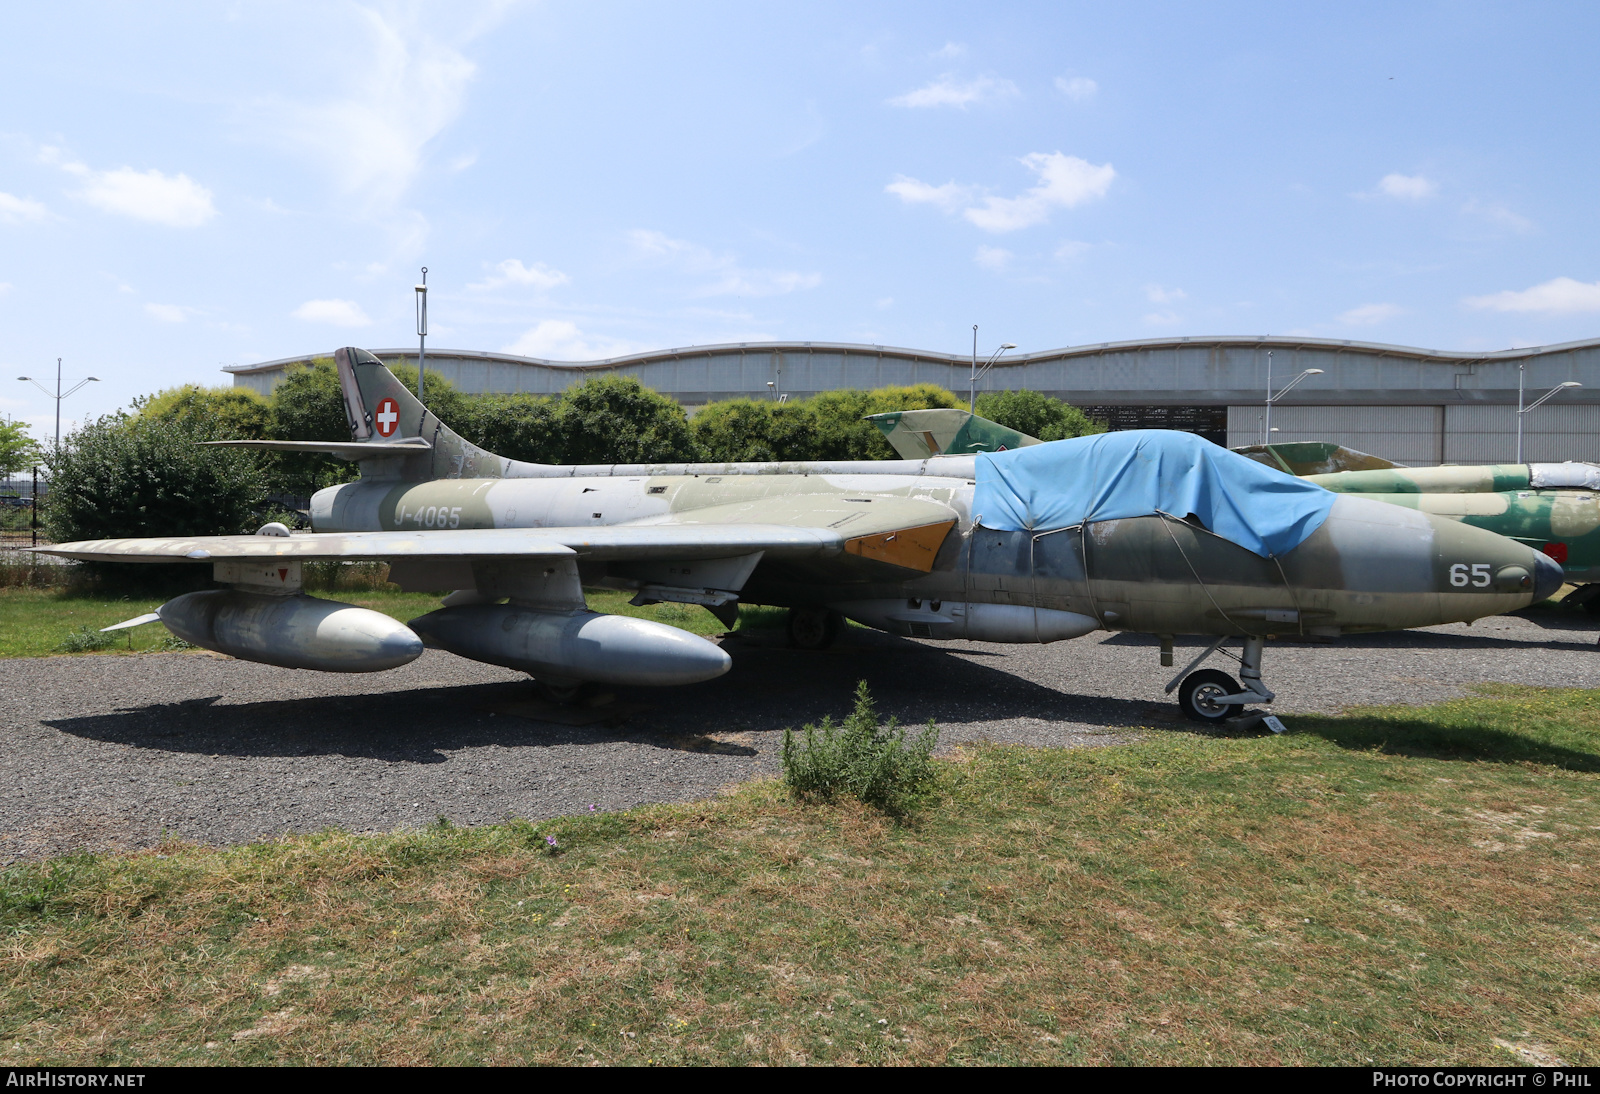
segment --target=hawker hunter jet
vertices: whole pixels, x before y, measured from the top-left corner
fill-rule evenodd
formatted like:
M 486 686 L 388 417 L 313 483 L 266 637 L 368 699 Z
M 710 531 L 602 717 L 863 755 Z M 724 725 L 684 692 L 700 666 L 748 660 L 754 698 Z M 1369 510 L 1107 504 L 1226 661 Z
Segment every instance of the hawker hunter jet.
M 300 668 L 355 672 L 396 668 L 431 647 L 526 672 L 557 693 L 591 682 L 665 686 L 709 680 L 730 669 L 728 654 L 710 641 L 661 623 L 593 613 L 585 605 L 585 584 L 633 589 L 636 601 L 701 604 L 731 626 L 739 603 L 785 606 L 794 645 L 816 648 L 830 643 L 841 617 L 913 639 L 1053 643 L 1107 630 L 1159 635 L 1165 665 L 1176 635 L 1205 635 L 1215 643 L 1167 686 L 1191 719 L 1218 722 L 1275 698 L 1260 675 L 1268 635 L 1332 635 L 1470 620 L 1523 607 L 1560 586 L 1562 568 L 1524 544 L 1458 522 L 1323 489 L 1181 432 L 1129 431 L 967 456 L 839 463 L 553 466 L 519 463 L 479 449 L 452 432 L 368 352 L 347 347 L 335 357 L 352 435 L 350 442 L 219 442 L 278 450 L 326 452 L 360 462 L 360 480 L 322 490 L 313 498 L 308 535 L 269 525 L 256 535 L 70 542 L 43 550 L 79 560 L 208 564 L 223 588 L 187 594 L 124 626 L 156 618 L 188 642 L 248 660 Z M 444 593 L 440 609 L 403 625 L 379 613 L 303 594 L 302 563 L 383 559 L 402 589 Z M 1197 666 L 1231 638 L 1241 642 L 1239 679 Z

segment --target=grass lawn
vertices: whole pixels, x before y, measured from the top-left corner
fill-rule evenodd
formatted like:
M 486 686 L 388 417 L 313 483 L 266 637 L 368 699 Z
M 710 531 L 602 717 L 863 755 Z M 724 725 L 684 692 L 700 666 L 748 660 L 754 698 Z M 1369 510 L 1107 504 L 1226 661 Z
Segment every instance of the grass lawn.
M 60 590 L 0 586 L 0 657 L 32 657 L 64 652 L 59 648 L 71 633 L 86 629 L 92 631 L 155 610 L 165 598 L 136 599 L 78 595 Z M 727 629 L 705 609 L 693 605 L 661 604 L 635 608 L 628 605 L 631 594 L 601 589 L 587 590 L 589 604 L 595 611 L 653 619 L 700 634 L 721 634 Z M 313 595 L 378 610 L 404 622 L 439 608 L 439 596 L 371 589 L 316 591 Z M 117 633 L 114 645 L 101 653 L 139 652 L 159 648 L 169 634 L 160 624 L 153 624 Z M 784 615 L 781 609 L 742 608 L 739 626 L 782 626 Z
M 208 1063 L 1403 1063 L 1512 1065 L 1539 1058 L 1600 1064 L 1600 703 L 1593 692 L 1497 687 L 1467 701 L 1296 719 L 1289 735 L 1226 739 L 1162 730 L 1131 746 L 1071 751 L 982 746 L 940 765 L 939 788 L 906 822 L 848 803 L 797 805 L 775 781 L 743 785 L 715 800 L 547 822 L 359 837 L 334 832 L 221 850 L 170 845 L 155 852 L 18 865 L 0 874 L 0 1054 L 8 1065 Z

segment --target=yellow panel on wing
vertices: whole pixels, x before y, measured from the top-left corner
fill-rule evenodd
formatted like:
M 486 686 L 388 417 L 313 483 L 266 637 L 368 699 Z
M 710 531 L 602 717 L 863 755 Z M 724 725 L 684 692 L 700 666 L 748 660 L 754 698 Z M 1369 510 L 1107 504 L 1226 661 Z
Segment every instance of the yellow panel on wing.
M 845 544 L 845 551 L 859 556 L 926 573 L 931 570 L 939 550 L 946 537 L 955 524 L 953 520 L 899 530 L 892 532 L 849 539 Z

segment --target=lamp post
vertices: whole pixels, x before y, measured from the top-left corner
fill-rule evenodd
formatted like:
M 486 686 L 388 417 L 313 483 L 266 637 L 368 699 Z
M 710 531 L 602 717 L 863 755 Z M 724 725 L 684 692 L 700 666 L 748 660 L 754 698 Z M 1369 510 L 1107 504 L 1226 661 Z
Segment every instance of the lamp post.
M 424 402 L 425 353 L 425 341 L 427 333 L 427 296 L 428 288 L 426 283 L 427 267 L 421 267 L 422 283 L 415 286 L 417 332 L 419 339 L 419 357 L 418 398 L 419 402 Z
M 975 414 L 975 394 L 977 380 L 989 371 L 995 364 L 998 359 L 1005 351 L 1017 348 L 1016 344 L 1004 343 L 994 352 L 983 366 L 979 368 L 976 360 L 977 334 L 978 326 L 973 325 L 973 345 L 971 370 L 969 376 L 969 414 Z
M 62 392 L 62 359 L 58 357 L 58 368 L 54 393 L 37 380 L 28 376 L 17 377 L 19 381 L 31 382 L 48 396 L 55 400 L 55 433 L 54 448 L 59 451 L 60 433 L 60 404 L 62 400 L 76 392 L 90 382 L 98 382 L 98 378 L 91 376 L 81 381 L 66 391 Z
M 1267 381 L 1262 444 L 1269 443 L 1271 431 L 1270 418 L 1274 403 L 1286 393 L 1309 376 L 1324 374 L 1324 370 L 1315 368 L 1303 370 L 1292 380 L 1276 392 L 1272 391 L 1272 365 L 1273 351 L 1269 350 L 1267 354 Z
M 1533 403 L 1524 407 L 1525 365 L 1519 363 L 1519 377 L 1516 448 L 1515 463 L 1523 463 L 1523 428 L 1525 415 L 1538 407 L 1562 390 L 1584 386 L 1578 381 L 1566 381 L 1553 388 Z

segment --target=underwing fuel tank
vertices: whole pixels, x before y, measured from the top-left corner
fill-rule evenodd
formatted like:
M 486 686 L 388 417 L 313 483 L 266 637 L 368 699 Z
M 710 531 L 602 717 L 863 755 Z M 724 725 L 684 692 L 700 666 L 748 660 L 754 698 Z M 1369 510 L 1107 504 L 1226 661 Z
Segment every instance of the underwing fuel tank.
M 651 621 L 584 610 L 564 611 L 537 610 L 510 603 L 452 606 L 410 621 L 410 625 L 428 644 L 471 659 L 524 671 L 541 680 L 556 684 L 585 681 L 622 685 L 667 686 L 695 683 L 715 678 L 729 670 L 732 660 L 718 645 L 683 630 Z
M 233 590 L 210 590 L 186 594 L 162 605 L 155 613 L 173 634 L 187 642 L 240 659 L 291 668 L 338 672 L 375 672 L 395 668 L 417 659 L 425 646 L 409 627 L 380 612 L 304 595 L 275 595 Z

